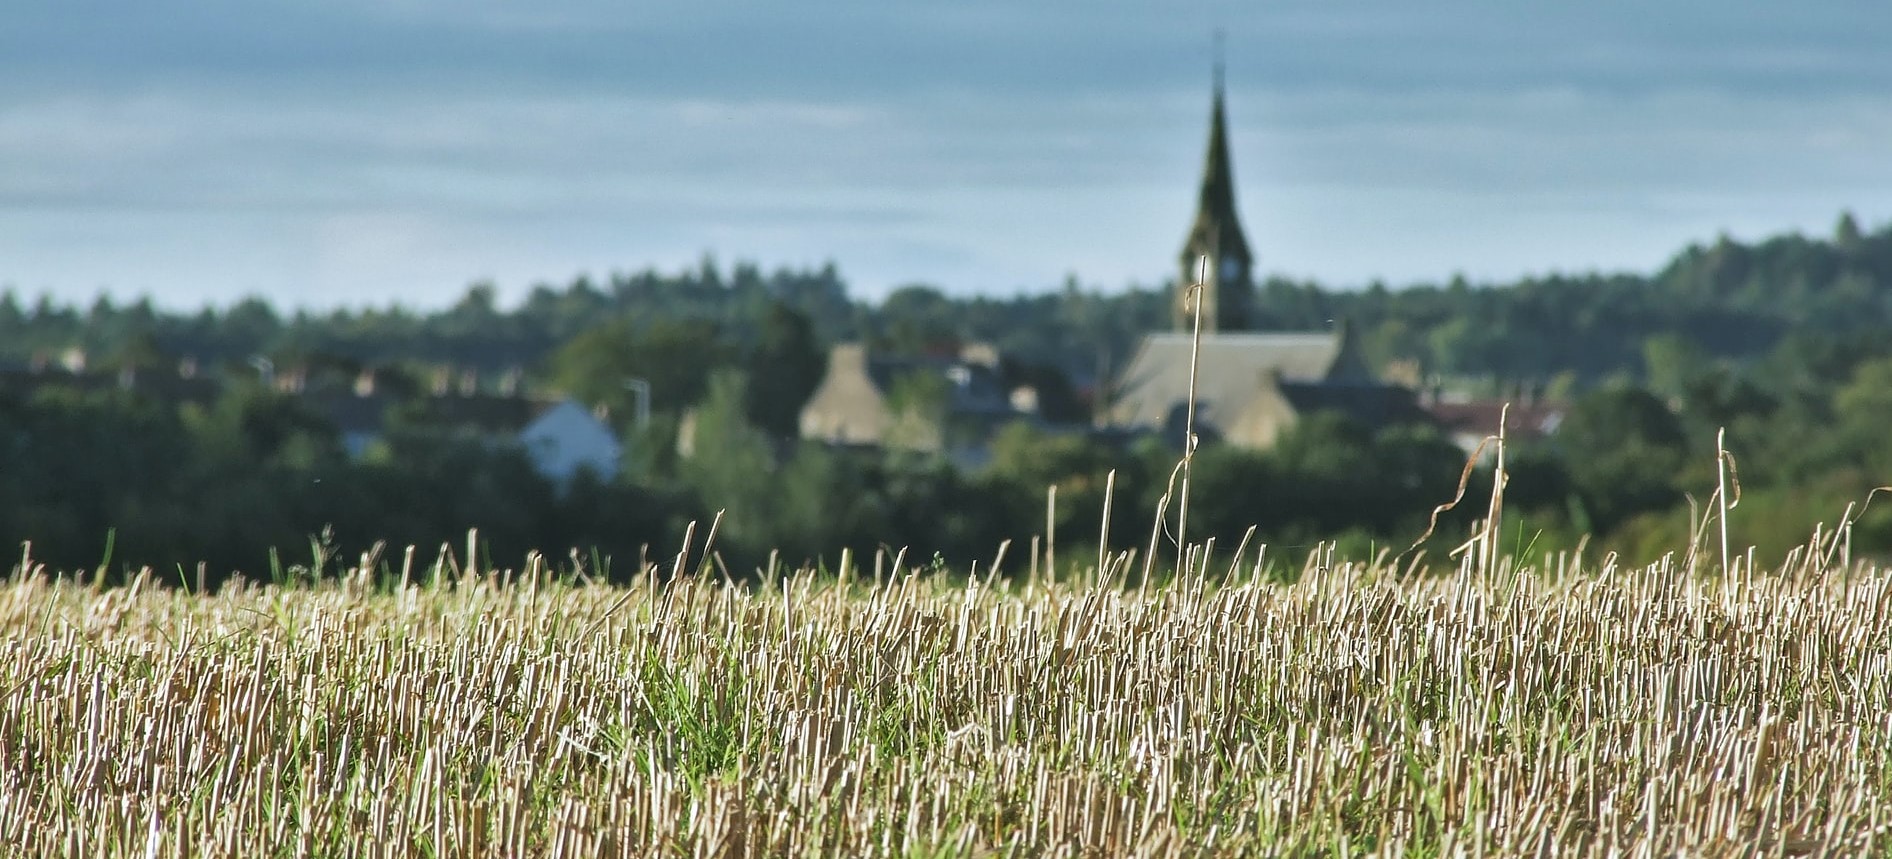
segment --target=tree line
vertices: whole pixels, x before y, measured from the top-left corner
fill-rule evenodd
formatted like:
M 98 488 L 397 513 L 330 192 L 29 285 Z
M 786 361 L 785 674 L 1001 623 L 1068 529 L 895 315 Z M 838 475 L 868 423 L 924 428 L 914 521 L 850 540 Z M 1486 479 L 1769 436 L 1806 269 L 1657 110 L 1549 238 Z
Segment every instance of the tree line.
M 69 569 L 111 560 L 187 577 L 202 561 L 213 579 L 236 569 L 253 576 L 371 547 L 458 544 L 474 526 L 496 558 L 521 558 L 530 550 L 623 570 L 641 555 L 675 552 L 684 527 L 726 510 L 720 554 L 740 574 L 774 549 L 794 560 L 833 560 L 840 548 L 900 547 L 962 567 L 1043 530 L 1046 487 L 1056 485 L 1059 544 L 1093 544 L 1104 504 L 1112 504 L 1118 548 L 1145 547 L 1177 455 L 1156 442 L 1101 439 L 1064 429 L 1085 419 L 1142 334 L 1167 325 L 1166 283 L 1105 292 L 1076 283 L 1008 297 L 957 297 L 932 286 L 907 286 L 874 303 L 851 297 L 836 265 L 770 271 L 708 260 L 681 272 L 648 271 L 534 287 L 520 303 L 502 308 L 492 284 L 474 284 L 455 305 L 432 312 L 393 307 L 281 311 L 260 298 L 187 313 L 101 298 L 85 309 L 0 295 L 0 357 L 15 381 L 0 391 L 0 536 Z M 1738 459 L 1748 537 L 1776 555 L 1892 476 L 1882 436 L 1892 412 L 1892 350 L 1880 334 L 1892 320 L 1892 225 L 1865 232 L 1847 215 L 1830 234 L 1690 246 L 1654 274 L 1553 275 L 1494 285 L 1464 282 L 1341 290 L 1271 278 L 1256 297 L 1263 327 L 1308 330 L 1348 319 L 1374 362 L 1408 361 L 1426 384 L 1497 396 L 1525 390 L 1571 404 L 1555 436 L 1510 454 L 1514 548 L 1564 548 L 1593 533 L 1598 547 L 1646 554 L 1687 542 L 1690 498 L 1714 486 L 1715 433 L 1723 428 Z M 1267 452 L 1205 448 L 1194 466 L 1192 533 L 1232 547 L 1254 523 L 1260 539 L 1291 552 L 1327 539 L 1403 549 L 1457 485 L 1464 455 L 1430 427 L 1362 427 L 1320 415 Z M 1010 427 L 993 439 L 989 464 L 965 471 L 916 452 L 842 450 L 794 441 L 796 414 L 822 372 L 828 346 L 859 339 L 893 351 L 925 351 L 976 339 L 1001 347 L 1008 380 L 1040 389 L 1051 425 Z M 487 386 L 510 373 L 528 389 L 562 391 L 609 410 L 631 453 L 622 474 L 557 491 L 531 471 L 521 452 L 409 420 L 366 457 L 348 456 L 334 427 L 304 399 L 266 385 L 255 359 L 311 369 L 313 384 L 343 385 L 365 369 L 421 400 L 441 367 L 475 371 Z M 214 395 L 177 399 L 141 386 L 59 384 L 31 370 L 83 349 L 89 372 L 171 373 L 183 361 L 220 383 Z M 1892 549 L 1892 517 L 1869 507 L 1854 536 L 1859 552 Z M 648 426 L 634 425 L 629 377 L 648 382 L 655 411 Z M 687 414 L 701 456 L 684 457 L 673 442 Z M 1459 510 L 1478 509 L 1479 479 Z M 1468 522 L 1454 510 L 1441 534 Z

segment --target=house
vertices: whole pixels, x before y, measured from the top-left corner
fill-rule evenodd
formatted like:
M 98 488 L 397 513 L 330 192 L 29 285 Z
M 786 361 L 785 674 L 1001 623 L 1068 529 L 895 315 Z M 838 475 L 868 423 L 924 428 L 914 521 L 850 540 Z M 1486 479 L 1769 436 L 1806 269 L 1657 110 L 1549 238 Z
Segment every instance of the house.
M 542 408 L 516 435 L 539 473 L 558 486 L 566 486 L 583 470 L 588 470 L 603 481 L 616 477 L 623 452 L 622 444 L 610 428 L 591 411 L 569 397 Z
M 878 353 L 857 342 L 833 347 L 826 373 L 800 414 L 800 437 L 842 445 L 881 446 L 947 453 L 964 465 L 979 458 L 979 450 L 990 433 L 1008 421 L 1031 417 L 1032 396 L 1029 391 L 1009 392 L 999 371 L 997 352 L 985 344 L 969 344 L 953 354 L 912 356 Z
M 1253 255 L 1236 210 L 1222 83 L 1218 72 L 1214 93 L 1209 141 L 1194 220 L 1183 245 L 1173 307 L 1173 332 L 1146 335 L 1132 360 L 1118 376 L 1097 418 L 1100 430 L 1156 433 L 1181 446 L 1188 420 L 1194 359 L 1195 432 L 1198 438 L 1266 449 L 1300 418 L 1319 411 L 1337 411 L 1370 426 L 1424 419 L 1411 390 L 1379 381 L 1360 354 L 1345 321 L 1328 332 L 1264 332 L 1249 330 L 1254 315 Z
M 411 399 L 370 392 L 307 394 L 308 401 L 337 427 L 345 447 L 352 456 L 361 457 L 386 436 L 397 407 L 403 407 L 402 420 L 413 426 L 431 428 L 448 435 L 479 438 L 496 444 L 519 444 L 537 473 L 559 487 L 566 486 L 583 469 L 606 481 L 617 475 L 623 450 L 621 442 L 608 424 L 575 400 L 451 393 Z

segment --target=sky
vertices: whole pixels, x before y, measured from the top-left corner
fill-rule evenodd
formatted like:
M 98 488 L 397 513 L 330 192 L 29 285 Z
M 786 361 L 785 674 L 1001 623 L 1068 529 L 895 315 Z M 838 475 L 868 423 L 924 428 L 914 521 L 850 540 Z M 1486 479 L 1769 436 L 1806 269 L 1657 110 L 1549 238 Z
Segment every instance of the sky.
M 1892 220 L 1892 15 L 1882 0 L 1725 1 L 1269 0 L 1242 2 L 799 0 L 795 2 L 544 0 L 11 0 L 0 33 L 0 288 L 76 302 L 142 296 L 180 310 L 257 295 L 287 306 L 446 306 L 478 280 L 516 301 L 534 284 L 624 271 L 691 268 L 706 254 L 774 269 L 836 263 L 858 297 L 920 282 L 963 295 L 1053 289 L 1069 275 L 1106 291 L 1170 278 L 1194 207 L 1210 104 L 1213 31 L 1226 32 L 1227 99 L 1239 206 L 1260 273 L 1347 287 L 1604 270 L 1652 271 L 1689 242 L 1830 230 L 1844 209 L 1870 229 Z

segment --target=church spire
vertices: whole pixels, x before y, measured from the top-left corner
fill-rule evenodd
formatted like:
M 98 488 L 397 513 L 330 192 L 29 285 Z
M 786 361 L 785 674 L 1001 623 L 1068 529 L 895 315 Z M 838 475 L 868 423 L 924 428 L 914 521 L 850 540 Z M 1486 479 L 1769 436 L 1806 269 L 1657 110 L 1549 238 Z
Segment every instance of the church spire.
M 1219 26 L 1214 32 L 1213 65 L 1213 84 L 1215 92 L 1219 98 L 1224 86 L 1225 58 L 1225 33 Z
M 1221 32 L 1217 31 L 1214 64 L 1214 83 L 1210 132 L 1195 219 L 1181 253 L 1181 271 L 1175 313 L 1178 330 L 1193 328 L 1193 309 L 1188 290 L 1198 281 L 1198 259 L 1206 255 L 1211 261 L 1202 296 L 1203 331 L 1242 330 L 1249 322 L 1248 303 L 1253 291 L 1250 272 L 1253 260 L 1236 211 L 1231 161 L 1228 147 Z

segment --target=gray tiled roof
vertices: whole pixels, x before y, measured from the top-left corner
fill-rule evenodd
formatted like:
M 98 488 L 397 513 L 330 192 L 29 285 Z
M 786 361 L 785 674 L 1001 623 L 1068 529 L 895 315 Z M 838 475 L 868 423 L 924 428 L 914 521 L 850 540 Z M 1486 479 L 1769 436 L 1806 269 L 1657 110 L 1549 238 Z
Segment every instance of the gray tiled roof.
M 1373 384 L 1284 383 L 1281 387 L 1282 394 L 1299 413 L 1338 412 L 1368 427 L 1377 427 L 1392 424 L 1426 422 L 1429 416 L 1420 408 L 1413 391 L 1395 385 Z
M 1265 375 L 1277 373 L 1284 382 L 1372 382 L 1363 369 L 1345 355 L 1345 334 L 1337 332 L 1259 332 L 1204 335 L 1201 342 L 1196 381 L 1198 415 L 1212 423 L 1232 420 L 1256 394 Z M 1148 334 L 1126 371 L 1119 377 L 1115 402 L 1109 412 L 1108 424 L 1120 427 L 1162 428 L 1180 404 L 1186 403 L 1189 386 L 1192 335 L 1180 333 Z

